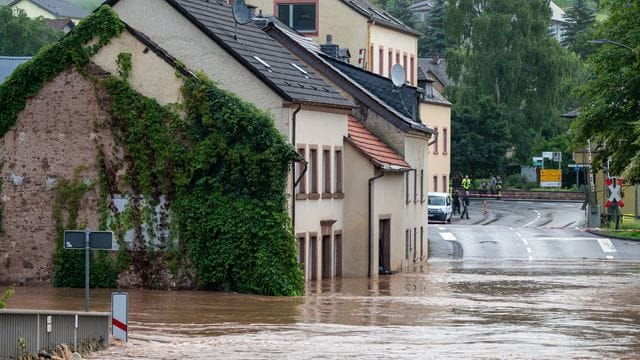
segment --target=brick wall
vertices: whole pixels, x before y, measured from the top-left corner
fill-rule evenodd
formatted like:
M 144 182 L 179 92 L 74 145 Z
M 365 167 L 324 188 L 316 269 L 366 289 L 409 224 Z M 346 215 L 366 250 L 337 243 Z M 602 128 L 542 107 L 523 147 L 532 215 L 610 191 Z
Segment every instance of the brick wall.
M 86 166 L 82 176 L 85 181 L 98 182 L 95 163 L 98 145 L 110 156 L 114 153 L 113 138 L 108 126 L 100 126 L 109 121 L 109 116 L 99 105 L 99 94 L 92 83 L 75 70 L 68 70 L 45 85 L 37 95 L 28 100 L 26 108 L 20 113 L 16 125 L 0 140 L 1 160 L 5 163 L 2 171 L 3 189 L 1 199 L 4 205 L 3 232 L 0 236 L 0 283 L 13 283 L 19 285 L 36 285 L 50 282 L 53 271 L 53 255 L 55 247 L 55 225 L 51 215 L 55 195 L 52 188 L 58 178 L 72 179 L 76 168 Z M 97 187 L 83 198 L 78 222 L 94 229 L 98 227 L 97 200 Z

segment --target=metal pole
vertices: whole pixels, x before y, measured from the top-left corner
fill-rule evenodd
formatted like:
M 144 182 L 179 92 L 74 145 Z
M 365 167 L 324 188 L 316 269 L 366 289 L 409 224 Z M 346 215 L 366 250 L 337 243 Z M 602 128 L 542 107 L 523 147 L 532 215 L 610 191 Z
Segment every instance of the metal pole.
M 85 311 L 88 312 L 90 311 L 90 307 L 89 300 L 90 302 L 89 289 L 89 259 L 90 261 L 89 252 L 90 247 L 89 238 L 89 231 L 85 229 Z

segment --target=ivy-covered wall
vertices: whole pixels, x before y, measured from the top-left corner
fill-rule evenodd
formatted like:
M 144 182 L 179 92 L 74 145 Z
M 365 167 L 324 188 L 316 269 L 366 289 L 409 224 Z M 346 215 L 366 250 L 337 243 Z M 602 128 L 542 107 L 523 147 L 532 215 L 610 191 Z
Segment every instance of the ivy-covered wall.
M 92 124 L 96 131 L 109 130 L 117 146 L 110 148 L 96 144 L 93 153 L 96 176 L 87 181 L 76 168 L 74 177 L 58 178 L 50 189 L 52 222 L 59 228 L 85 226 L 76 219 L 77 204 L 88 191 L 99 193 L 94 209 L 101 228 L 113 230 L 123 250 L 125 234 L 134 233 L 134 240 L 127 251 L 122 250 L 117 254 L 94 254 L 92 275 L 99 279 L 99 286 L 112 286 L 118 273 L 121 281 L 160 289 L 177 281 L 176 287 L 202 288 L 272 295 L 302 295 L 303 281 L 286 207 L 285 184 L 291 162 L 298 157 L 296 152 L 275 129 L 272 118 L 234 95 L 220 89 L 203 75 L 184 79 L 183 104 L 164 106 L 135 92 L 127 82 L 131 70 L 131 54 L 124 52 L 118 55 L 119 76 L 104 79 L 87 70 L 91 56 L 124 29 L 110 7 L 103 6 L 60 42 L 38 54 L 33 61 L 18 69 L 7 82 L 0 86 L 0 130 L 4 135 L 21 113 L 21 121 L 28 121 L 27 99 L 37 94 L 44 84 L 73 66 L 93 82 L 100 107 L 111 114 L 109 121 Z M 56 265 L 54 285 L 79 286 L 61 281 L 74 272 L 79 261 L 60 247 L 61 237 L 52 232 L 50 240 L 58 243 L 52 256 Z M 114 205 L 114 196 L 117 192 L 129 198 L 127 208 L 121 211 Z M 8 214 L 13 209 L 5 207 Z

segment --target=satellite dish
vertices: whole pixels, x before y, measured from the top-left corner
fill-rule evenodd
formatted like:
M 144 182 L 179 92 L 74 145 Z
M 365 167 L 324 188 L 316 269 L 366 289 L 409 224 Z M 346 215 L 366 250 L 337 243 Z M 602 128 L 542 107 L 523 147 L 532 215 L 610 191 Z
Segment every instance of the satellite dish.
M 235 0 L 232 8 L 232 12 L 235 22 L 239 24 L 248 24 L 251 20 L 251 15 L 249 10 L 244 0 Z
M 399 88 L 405 85 L 406 78 L 405 77 L 405 71 L 402 65 L 398 64 L 394 64 L 391 69 L 391 74 L 390 74 L 392 82 L 394 86 L 395 87 Z

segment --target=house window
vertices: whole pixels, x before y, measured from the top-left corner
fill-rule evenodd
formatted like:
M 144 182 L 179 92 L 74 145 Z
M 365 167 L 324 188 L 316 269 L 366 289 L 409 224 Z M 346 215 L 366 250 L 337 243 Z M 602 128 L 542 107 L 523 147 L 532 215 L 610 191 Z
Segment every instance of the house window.
M 417 259 L 416 260 L 417 255 L 417 230 L 414 226 L 413 233 L 413 257 L 414 263 Z
M 414 174 L 413 182 L 414 198 L 414 202 L 417 203 L 417 195 L 418 197 L 417 188 L 417 171 L 414 170 L 413 172 Z
M 342 193 L 342 151 L 340 150 L 335 150 L 334 153 L 334 167 L 335 169 L 334 174 L 334 178 L 335 182 L 334 191 L 337 193 Z
M 314 2 L 310 2 L 306 3 L 284 4 L 277 4 L 278 19 L 297 31 L 304 33 L 312 33 L 317 32 L 317 4 Z
M 446 155 L 448 151 L 447 146 L 448 148 L 448 140 L 447 136 L 448 134 L 448 130 L 447 128 L 443 128 L 443 154 Z
M 442 176 L 443 190 L 445 192 L 449 191 L 448 190 L 447 181 L 447 176 Z
M 309 169 L 310 183 L 310 192 L 314 194 L 318 194 L 318 174 L 317 153 L 317 149 L 310 149 Z
M 410 197 L 409 190 L 409 172 L 407 172 L 405 176 L 405 181 L 406 197 L 405 199 L 407 204 L 411 203 L 410 202 L 409 197 Z
M 421 170 L 420 181 L 420 196 L 421 202 L 424 202 L 424 170 Z
M 408 71 L 408 66 L 407 55 L 405 52 L 403 55 L 403 65 L 405 73 L 405 79 L 409 80 Z
M 393 63 L 393 50 L 390 48 L 389 47 L 388 54 L 388 65 L 388 75 L 390 78 L 391 74 L 391 70 Z
M 306 273 L 306 266 L 305 268 L 306 260 L 306 235 L 299 235 L 298 238 L 299 261 L 303 274 Z
M 434 175 L 433 178 L 433 191 L 436 192 L 438 191 L 437 180 L 437 176 Z
M 423 247 L 424 233 L 424 229 L 421 225 L 420 230 L 420 258 L 423 259 L 424 257 Z
M 395 63 L 400 64 L 400 53 L 397 49 L 396 51 L 396 59 Z
M 439 139 L 438 128 L 436 127 L 434 127 L 434 129 L 437 135 L 436 136 L 435 140 L 433 144 L 433 149 L 434 149 L 433 153 L 436 154 L 438 154 L 438 147 Z
M 415 70 L 414 72 L 415 62 L 414 55 L 410 55 L 410 69 L 409 67 L 411 83 L 413 85 L 415 85 Z
M 323 150 L 323 193 L 328 194 L 332 193 L 331 192 L 331 151 L 327 149 L 328 150 Z
M 379 75 L 383 75 L 384 67 L 384 48 L 385 47 L 381 46 L 379 48 L 379 54 L 378 58 L 379 64 Z
M 305 172 L 305 174 L 300 180 L 296 188 L 296 193 L 299 194 L 305 194 L 306 192 L 306 178 L 307 174 Z M 304 169 L 304 165 L 301 163 L 296 163 L 295 170 L 296 168 L 296 175 L 295 180 L 299 179 Z M 306 159 L 306 152 L 305 148 L 302 147 L 297 149 L 298 152 L 303 159 Z
M 410 235 L 411 233 L 409 229 L 406 229 L 405 232 L 405 260 L 408 260 L 409 258 L 410 237 Z

